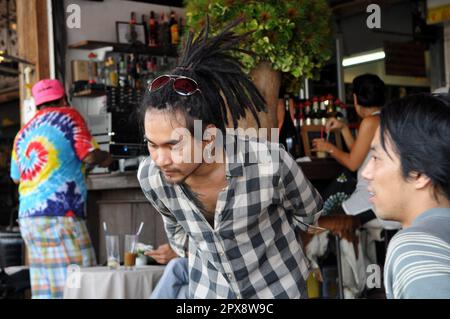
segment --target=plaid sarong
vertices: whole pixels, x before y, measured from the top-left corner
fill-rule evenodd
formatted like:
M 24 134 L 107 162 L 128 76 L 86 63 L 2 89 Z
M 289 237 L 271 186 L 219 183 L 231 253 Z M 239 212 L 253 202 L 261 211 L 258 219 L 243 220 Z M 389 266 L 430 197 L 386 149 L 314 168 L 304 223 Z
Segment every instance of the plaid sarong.
M 96 264 L 95 255 L 86 226 L 85 221 L 81 219 L 69 217 L 33 217 L 29 218 L 20 218 L 20 224 L 21 234 L 27 246 L 30 269 L 30 275 L 33 299 L 62 298 L 67 274 L 67 266 L 75 264 L 81 266 L 93 266 Z

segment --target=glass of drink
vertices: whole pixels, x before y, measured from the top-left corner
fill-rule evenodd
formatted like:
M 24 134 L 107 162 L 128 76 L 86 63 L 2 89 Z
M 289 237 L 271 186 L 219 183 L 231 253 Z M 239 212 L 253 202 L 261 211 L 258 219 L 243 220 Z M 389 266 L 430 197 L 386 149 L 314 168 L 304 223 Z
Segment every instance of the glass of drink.
M 136 248 L 138 236 L 136 235 L 125 235 L 124 256 L 124 265 L 126 269 L 133 269 L 135 265 L 136 259 Z
M 119 236 L 115 235 L 107 235 L 106 238 L 106 242 L 107 262 L 107 266 L 111 269 L 116 270 L 119 268 L 120 262 L 119 239 Z
M 327 153 L 322 151 L 318 151 L 316 152 L 317 158 L 327 158 Z

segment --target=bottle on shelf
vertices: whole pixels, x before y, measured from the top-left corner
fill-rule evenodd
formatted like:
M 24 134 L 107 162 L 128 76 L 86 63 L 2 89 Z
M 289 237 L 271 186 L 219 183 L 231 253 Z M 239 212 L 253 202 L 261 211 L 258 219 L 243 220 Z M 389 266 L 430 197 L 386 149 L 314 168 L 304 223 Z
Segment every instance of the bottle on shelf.
M 326 126 L 327 116 L 327 112 L 325 102 L 326 98 L 325 97 L 321 97 L 320 100 L 319 116 L 320 120 L 320 125 Z
M 301 128 L 303 125 L 302 103 L 301 102 L 295 103 L 295 99 L 294 101 L 294 121 L 293 121 L 296 132 L 296 134 L 297 142 L 295 147 L 296 149 L 296 156 L 299 157 L 303 157 L 304 155 L 304 151 L 301 132 Z
M 179 37 L 180 39 L 183 35 L 184 33 L 184 29 L 183 20 L 181 16 L 179 19 L 179 24 L 178 29 L 179 33 Z
M 327 110 L 327 117 L 333 117 L 335 113 L 334 105 L 333 100 L 333 95 L 329 94 L 326 99 L 327 105 L 326 104 Z
M 116 63 L 113 57 L 111 56 L 110 55 L 107 59 L 106 63 L 105 61 L 105 66 L 108 70 L 109 78 L 107 78 L 107 85 L 110 86 L 117 87 L 118 85 L 118 74 L 116 66 Z
M 137 36 L 136 25 L 137 21 L 136 18 L 136 14 L 135 12 L 131 12 L 131 16 L 128 29 L 128 33 L 126 35 L 126 39 L 128 42 L 129 43 L 133 44 L 137 42 L 138 34 Z
M 178 45 L 179 39 L 179 32 L 178 23 L 174 11 L 171 11 L 170 16 L 169 26 L 170 30 L 170 41 L 171 45 Z
M 335 106 L 335 117 L 340 120 L 344 120 L 344 114 L 342 108 L 342 101 L 341 103 L 340 99 L 336 99 L 334 104 Z
M 304 121 L 306 126 L 312 125 L 312 116 L 311 118 L 312 113 L 311 108 L 311 103 L 308 99 L 304 104 L 304 112 L 303 117 L 304 115 Z
M 312 111 L 311 117 L 312 121 L 312 124 L 315 125 L 320 125 L 320 121 L 319 106 L 319 100 L 317 96 L 315 96 L 314 98 L 313 96 Z
M 128 56 L 127 63 L 128 83 L 132 88 L 136 88 L 136 82 L 137 78 L 136 69 L 136 65 L 137 63 L 135 55 L 133 53 Z
M 144 13 L 141 17 L 141 21 L 144 28 L 144 37 L 145 41 L 144 45 L 148 46 L 149 42 L 148 44 L 149 38 L 148 31 L 147 18 L 145 14 Z
M 279 132 L 279 142 L 284 146 L 285 150 L 291 154 L 295 158 L 299 157 L 299 138 L 296 129 L 292 120 L 290 109 L 290 99 L 288 95 L 284 97 L 284 102 L 285 104 L 284 111 L 285 109 L 283 122 Z
M 135 85 L 137 90 L 141 90 L 142 88 L 142 84 L 144 73 L 143 74 L 142 62 L 140 58 L 138 58 L 136 62 L 136 67 L 135 72 L 136 70 L 136 81 Z
M 160 46 L 166 49 L 170 47 L 170 32 L 169 23 L 167 17 L 163 12 L 160 17 L 160 21 L 158 29 L 158 38 Z
M 127 63 L 126 63 L 124 55 L 121 55 L 119 62 L 118 68 L 119 86 L 121 87 L 125 87 L 127 83 Z
M 154 11 L 150 11 L 150 16 L 148 24 L 148 42 L 149 47 L 157 47 L 158 45 L 158 23 L 155 17 L 155 15 Z
M 301 128 L 304 124 L 304 105 L 303 103 L 299 101 L 298 106 L 297 104 L 298 123 Z
M 97 57 L 96 53 L 90 52 L 88 56 L 89 61 L 88 66 L 88 70 L 89 78 L 88 83 L 91 85 L 97 83 L 97 64 L 95 61 L 95 60 Z

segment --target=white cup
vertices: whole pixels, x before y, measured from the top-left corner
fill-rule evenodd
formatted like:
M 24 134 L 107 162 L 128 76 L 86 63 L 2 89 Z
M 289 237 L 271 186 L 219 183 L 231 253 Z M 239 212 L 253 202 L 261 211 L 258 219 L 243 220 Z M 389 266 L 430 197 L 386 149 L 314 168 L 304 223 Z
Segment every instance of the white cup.
M 124 171 L 125 173 L 125 159 L 119 159 L 119 171 L 123 173 Z

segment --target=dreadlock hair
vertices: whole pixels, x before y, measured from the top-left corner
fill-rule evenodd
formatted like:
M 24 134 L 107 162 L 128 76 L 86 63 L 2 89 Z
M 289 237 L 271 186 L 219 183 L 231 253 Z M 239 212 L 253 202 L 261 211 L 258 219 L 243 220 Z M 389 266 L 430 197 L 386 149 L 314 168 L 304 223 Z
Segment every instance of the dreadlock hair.
M 176 93 L 172 87 L 171 82 L 152 92 L 146 91 L 141 107 L 141 125 L 148 109 L 166 110 L 172 114 L 180 111 L 185 117 L 188 130 L 193 134 L 194 128 L 194 120 L 202 120 L 203 131 L 211 123 L 225 134 L 228 123 L 227 112 L 229 110 L 235 129 L 240 118 L 245 116 L 247 109 L 254 116 L 259 128 L 260 124 L 257 112 L 266 110 L 266 102 L 249 77 L 244 73 L 242 65 L 231 54 L 236 51 L 253 54 L 238 48 L 239 43 L 247 38 L 251 34 L 237 35 L 230 30 L 243 20 L 239 18 L 226 26 L 222 32 L 215 36 L 209 36 L 209 22 L 207 16 L 205 26 L 195 38 L 191 30 L 185 43 L 179 65 L 168 74 L 189 77 L 197 82 L 200 90 L 189 96 L 183 96 Z

